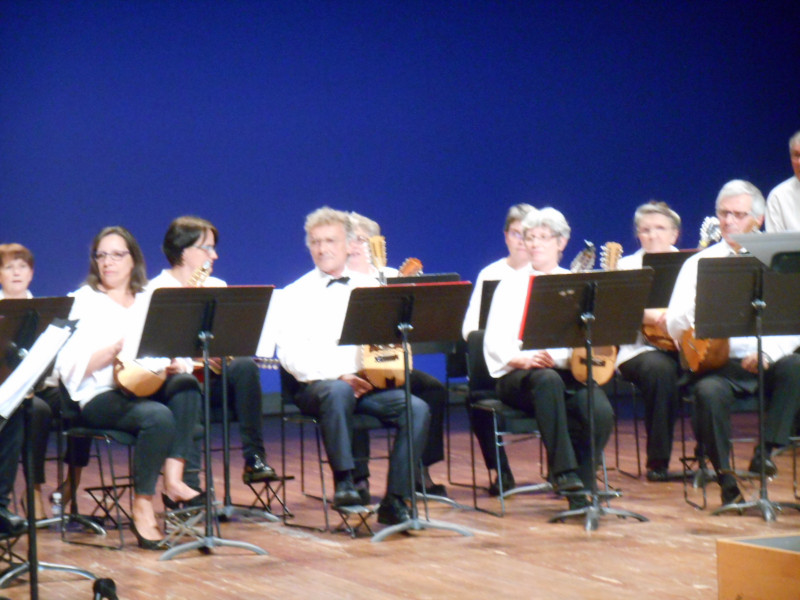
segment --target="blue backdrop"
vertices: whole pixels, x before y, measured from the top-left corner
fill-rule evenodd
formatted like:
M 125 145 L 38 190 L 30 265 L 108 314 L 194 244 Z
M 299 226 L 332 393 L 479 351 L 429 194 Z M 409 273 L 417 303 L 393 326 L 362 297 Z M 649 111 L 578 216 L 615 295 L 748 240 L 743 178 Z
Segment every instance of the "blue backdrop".
M 175 215 L 194 213 L 212 220 L 222 230 L 215 273 L 233 284 L 288 284 L 311 266 L 302 238 L 303 215 L 323 204 L 364 213 L 383 224 L 390 264 L 419 256 L 427 272 L 456 271 L 468 279 L 505 251 L 500 231 L 507 206 L 522 201 L 563 210 L 574 229 L 567 256 L 577 253 L 579 239 L 620 241 L 628 252 L 636 248 L 630 221 L 634 207 L 651 198 L 665 199 L 685 218 L 683 246 L 695 246 L 701 219 L 712 212 L 716 191 L 728 178 L 749 178 L 765 192 L 791 174 L 786 141 L 800 126 L 800 2 L 684 1 L 659 2 L 321 1 L 5 1 L 0 2 L 0 241 L 22 242 L 36 253 L 35 295 L 59 295 L 78 287 L 87 272 L 89 239 L 104 225 L 125 224 L 141 241 L 152 275 L 165 265 L 159 249 L 164 230 Z

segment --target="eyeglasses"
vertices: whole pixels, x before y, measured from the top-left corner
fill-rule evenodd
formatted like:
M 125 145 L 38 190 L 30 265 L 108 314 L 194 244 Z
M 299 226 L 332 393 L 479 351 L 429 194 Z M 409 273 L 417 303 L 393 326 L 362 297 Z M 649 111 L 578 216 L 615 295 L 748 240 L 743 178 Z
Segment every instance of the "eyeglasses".
M 94 254 L 94 260 L 99 263 L 105 259 L 109 259 L 113 262 L 117 262 L 121 261 L 125 257 L 131 253 L 128 251 L 114 251 L 110 252 L 98 252 Z
M 215 245 L 197 245 L 195 246 L 191 246 L 191 247 L 203 250 L 204 251 L 208 254 L 211 254 L 212 252 L 216 252 L 216 248 Z
M 520 231 L 514 230 L 508 230 L 508 235 L 512 238 L 520 241 L 524 240 L 523 235 Z
M 674 231 L 675 228 L 670 228 L 665 226 L 657 225 L 652 227 L 646 227 L 637 229 L 637 235 L 659 234 L 663 234 L 667 232 Z
M 736 220 L 742 220 L 752 215 L 752 213 L 748 211 L 738 211 L 722 210 L 718 210 L 717 215 L 720 220 L 723 221 L 732 215 Z
M 526 235 L 524 239 L 526 243 L 540 242 L 544 243 L 549 241 L 557 237 L 557 234 L 543 234 L 541 235 Z

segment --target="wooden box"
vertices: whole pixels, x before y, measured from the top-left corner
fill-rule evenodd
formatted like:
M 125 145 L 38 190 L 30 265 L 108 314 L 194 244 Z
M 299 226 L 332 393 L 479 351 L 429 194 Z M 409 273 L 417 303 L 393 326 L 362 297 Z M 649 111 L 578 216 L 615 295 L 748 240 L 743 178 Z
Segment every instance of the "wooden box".
M 719 600 L 800 600 L 800 535 L 783 535 L 771 537 L 750 537 L 717 540 L 718 576 Z

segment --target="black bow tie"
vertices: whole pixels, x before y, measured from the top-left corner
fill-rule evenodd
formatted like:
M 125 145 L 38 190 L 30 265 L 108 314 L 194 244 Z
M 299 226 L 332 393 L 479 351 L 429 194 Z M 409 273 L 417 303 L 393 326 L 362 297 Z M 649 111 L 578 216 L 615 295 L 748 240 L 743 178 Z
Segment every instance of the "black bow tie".
M 349 282 L 350 278 L 346 276 L 345 277 L 335 278 L 331 278 L 327 283 L 326 287 L 328 287 L 335 283 L 341 283 L 346 285 Z

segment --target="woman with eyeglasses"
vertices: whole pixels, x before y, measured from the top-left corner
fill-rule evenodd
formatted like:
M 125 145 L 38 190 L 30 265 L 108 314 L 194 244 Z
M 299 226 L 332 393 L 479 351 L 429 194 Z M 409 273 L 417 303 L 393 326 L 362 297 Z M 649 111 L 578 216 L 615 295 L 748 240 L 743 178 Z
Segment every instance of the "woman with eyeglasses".
M 115 359 L 134 359 L 137 352 L 150 297 L 143 291 L 147 282 L 145 263 L 140 247 L 130 232 L 121 226 L 105 227 L 96 235 L 91 248 L 89 273 L 85 285 L 72 294 L 75 299 L 70 319 L 80 319 L 76 331 L 58 357 L 56 368 L 72 399 L 80 405 L 82 423 L 90 427 L 120 429 L 136 436 L 133 470 L 134 496 L 131 528 L 141 549 L 161 550 L 161 537 L 152 500 L 159 474 L 163 468 L 165 492 L 173 499 L 184 502 L 194 501 L 201 495 L 183 482 L 184 464 L 192 449 L 194 430 L 198 423 L 201 390 L 192 375 L 180 373 L 181 367 L 174 362 L 166 367 L 168 376 L 162 388 L 150 398 L 134 398 L 119 389 L 113 375 Z

